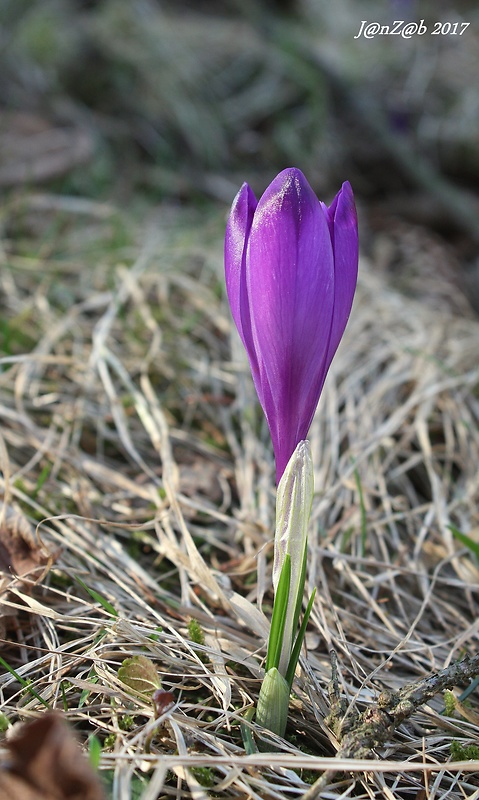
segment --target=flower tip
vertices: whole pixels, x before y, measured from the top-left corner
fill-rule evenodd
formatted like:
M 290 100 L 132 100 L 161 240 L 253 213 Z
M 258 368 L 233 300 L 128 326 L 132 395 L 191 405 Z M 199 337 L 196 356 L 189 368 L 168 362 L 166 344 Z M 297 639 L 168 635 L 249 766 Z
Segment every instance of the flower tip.
M 257 203 L 257 201 L 253 191 L 248 183 L 244 182 L 234 198 L 231 209 L 230 216 L 230 221 L 234 220 L 238 217 L 242 222 L 246 222 L 255 210 Z
M 276 202 L 278 199 L 290 197 L 295 205 L 298 201 L 298 199 L 309 195 L 312 202 L 313 195 L 316 203 L 317 201 L 308 181 L 302 171 L 296 167 L 288 167 L 280 172 L 272 181 L 266 190 L 260 203 L 261 206 L 272 200 Z
M 350 182 L 344 182 L 338 195 L 338 202 L 336 207 L 335 220 L 339 215 L 344 219 L 349 219 L 350 225 L 357 227 L 357 214 L 353 191 Z
M 299 168 L 295 167 L 288 167 L 283 170 L 277 175 L 277 179 L 281 179 L 288 178 L 297 179 L 301 181 L 307 181 L 303 173 Z
M 247 243 L 257 203 L 256 198 L 250 186 L 245 181 L 234 199 L 226 226 L 224 246 L 225 272 L 227 292 L 234 320 L 244 341 L 245 335 L 242 322 L 241 305 L 242 282 L 244 282 L 244 262 Z

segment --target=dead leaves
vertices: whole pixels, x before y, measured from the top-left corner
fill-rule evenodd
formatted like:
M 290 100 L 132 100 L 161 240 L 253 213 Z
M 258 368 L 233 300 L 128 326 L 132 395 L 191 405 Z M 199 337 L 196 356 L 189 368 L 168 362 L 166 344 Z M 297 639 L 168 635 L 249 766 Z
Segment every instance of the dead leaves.
M 82 753 L 77 742 L 70 729 L 58 713 L 46 713 L 41 717 L 22 726 L 18 734 L 6 743 L 9 759 L 0 770 L 0 797 L 12 800 L 104 800 L 105 796 L 99 779 Z
M 34 529 L 28 520 L 24 516 L 9 505 L 0 501 L 0 638 L 4 639 L 12 621 L 18 613 L 2 601 L 2 596 L 8 596 L 14 582 L 18 585 L 25 586 L 27 593 L 30 589 L 31 581 L 43 577 L 58 556 L 59 552 L 49 553 L 35 535 Z
M 38 570 L 42 571 L 54 557 L 47 552 L 35 536 L 32 526 L 24 516 L 8 505 L 0 504 L 0 572 L 12 576 L 24 577 Z

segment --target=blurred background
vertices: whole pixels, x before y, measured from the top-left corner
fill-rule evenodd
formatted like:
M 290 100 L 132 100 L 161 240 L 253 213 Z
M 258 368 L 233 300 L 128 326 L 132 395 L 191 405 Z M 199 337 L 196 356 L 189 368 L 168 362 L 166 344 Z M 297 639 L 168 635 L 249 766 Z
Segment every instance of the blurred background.
M 152 205 L 165 202 L 202 208 L 211 203 L 226 209 L 244 179 L 260 194 L 274 175 L 288 165 L 300 166 L 321 198 L 330 201 L 345 178 L 352 182 L 361 212 L 362 249 L 400 285 L 406 275 L 408 290 L 420 293 L 422 283 L 441 275 L 460 283 L 477 310 L 479 302 L 477 250 L 479 239 L 479 8 L 474 1 L 445 2 L 322 0 L 35 0 L 2 0 L 0 7 L 0 188 L 6 197 L 33 189 L 74 198 L 113 202 L 132 209 L 139 196 Z M 428 31 L 405 38 L 400 35 L 359 36 L 363 21 L 390 24 L 395 20 L 423 22 Z M 415 275 L 415 254 L 420 252 L 422 263 Z

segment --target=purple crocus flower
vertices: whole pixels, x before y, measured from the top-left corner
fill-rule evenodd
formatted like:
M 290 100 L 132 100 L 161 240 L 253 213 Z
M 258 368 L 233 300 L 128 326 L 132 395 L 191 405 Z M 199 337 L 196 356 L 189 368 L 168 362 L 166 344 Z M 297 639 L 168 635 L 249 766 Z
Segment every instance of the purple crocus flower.
M 297 444 L 306 438 L 328 370 L 344 331 L 350 312 L 357 279 L 358 253 L 357 220 L 352 190 L 349 183 L 345 183 L 329 207 L 319 201 L 301 171 L 294 167 L 283 171 L 274 179 L 258 202 L 248 184 L 244 184 L 235 198 L 227 225 L 225 243 L 226 287 L 233 317 L 248 355 L 256 390 L 270 429 L 276 460 L 276 474 L 278 483 Z

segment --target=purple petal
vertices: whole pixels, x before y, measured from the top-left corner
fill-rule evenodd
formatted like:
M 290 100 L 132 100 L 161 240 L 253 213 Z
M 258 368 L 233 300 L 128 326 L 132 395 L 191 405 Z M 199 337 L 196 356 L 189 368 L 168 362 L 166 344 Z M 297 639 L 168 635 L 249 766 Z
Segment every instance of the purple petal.
M 328 210 L 328 214 L 332 231 L 332 239 L 334 258 L 334 307 L 332 325 L 327 360 L 327 370 L 330 365 L 344 332 L 350 313 L 357 281 L 358 265 L 358 237 L 357 218 L 352 189 L 349 182 L 345 182 Z
M 248 297 L 246 277 L 246 250 L 257 202 L 255 195 L 248 184 L 244 183 L 234 200 L 226 228 L 224 253 L 225 257 L 225 269 L 226 287 L 233 318 L 248 355 L 255 387 L 261 404 L 264 409 L 264 394 L 259 375 L 259 360 L 255 348 L 251 327 L 250 305 Z
M 298 442 L 306 437 L 317 403 L 326 372 L 335 295 L 333 250 L 328 217 L 302 173 L 296 169 L 288 169 L 279 174 L 260 199 L 253 218 L 246 255 L 247 288 L 250 306 L 252 334 L 255 352 L 262 354 L 258 361 L 259 379 L 263 392 L 262 404 L 269 424 L 276 456 L 277 476 L 281 475 Z
M 318 200 L 301 172 L 294 168 L 285 170 L 276 177 L 258 203 L 249 186 L 244 184 L 234 201 L 226 232 L 225 247 L 225 265 L 227 290 L 234 320 L 247 351 L 257 392 L 269 425 L 275 452 L 278 482 L 298 442 L 306 437 L 316 408 L 326 375 L 345 328 L 351 307 L 357 278 L 358 243 L 356 215 L 351 187 L 346 182 L 329 208 Z
M 247 297 L 245 267 L 246 248 L 255 210 L 257 205 L 257 201 L 253 192 L 248 184 L 244 183 L 234 200 L 228 220 L 226 230 L 224 251 L 226 287 L 233 318 L 241 338 L 248 352 L 253 346 L 252 340 L 249 307 Z

